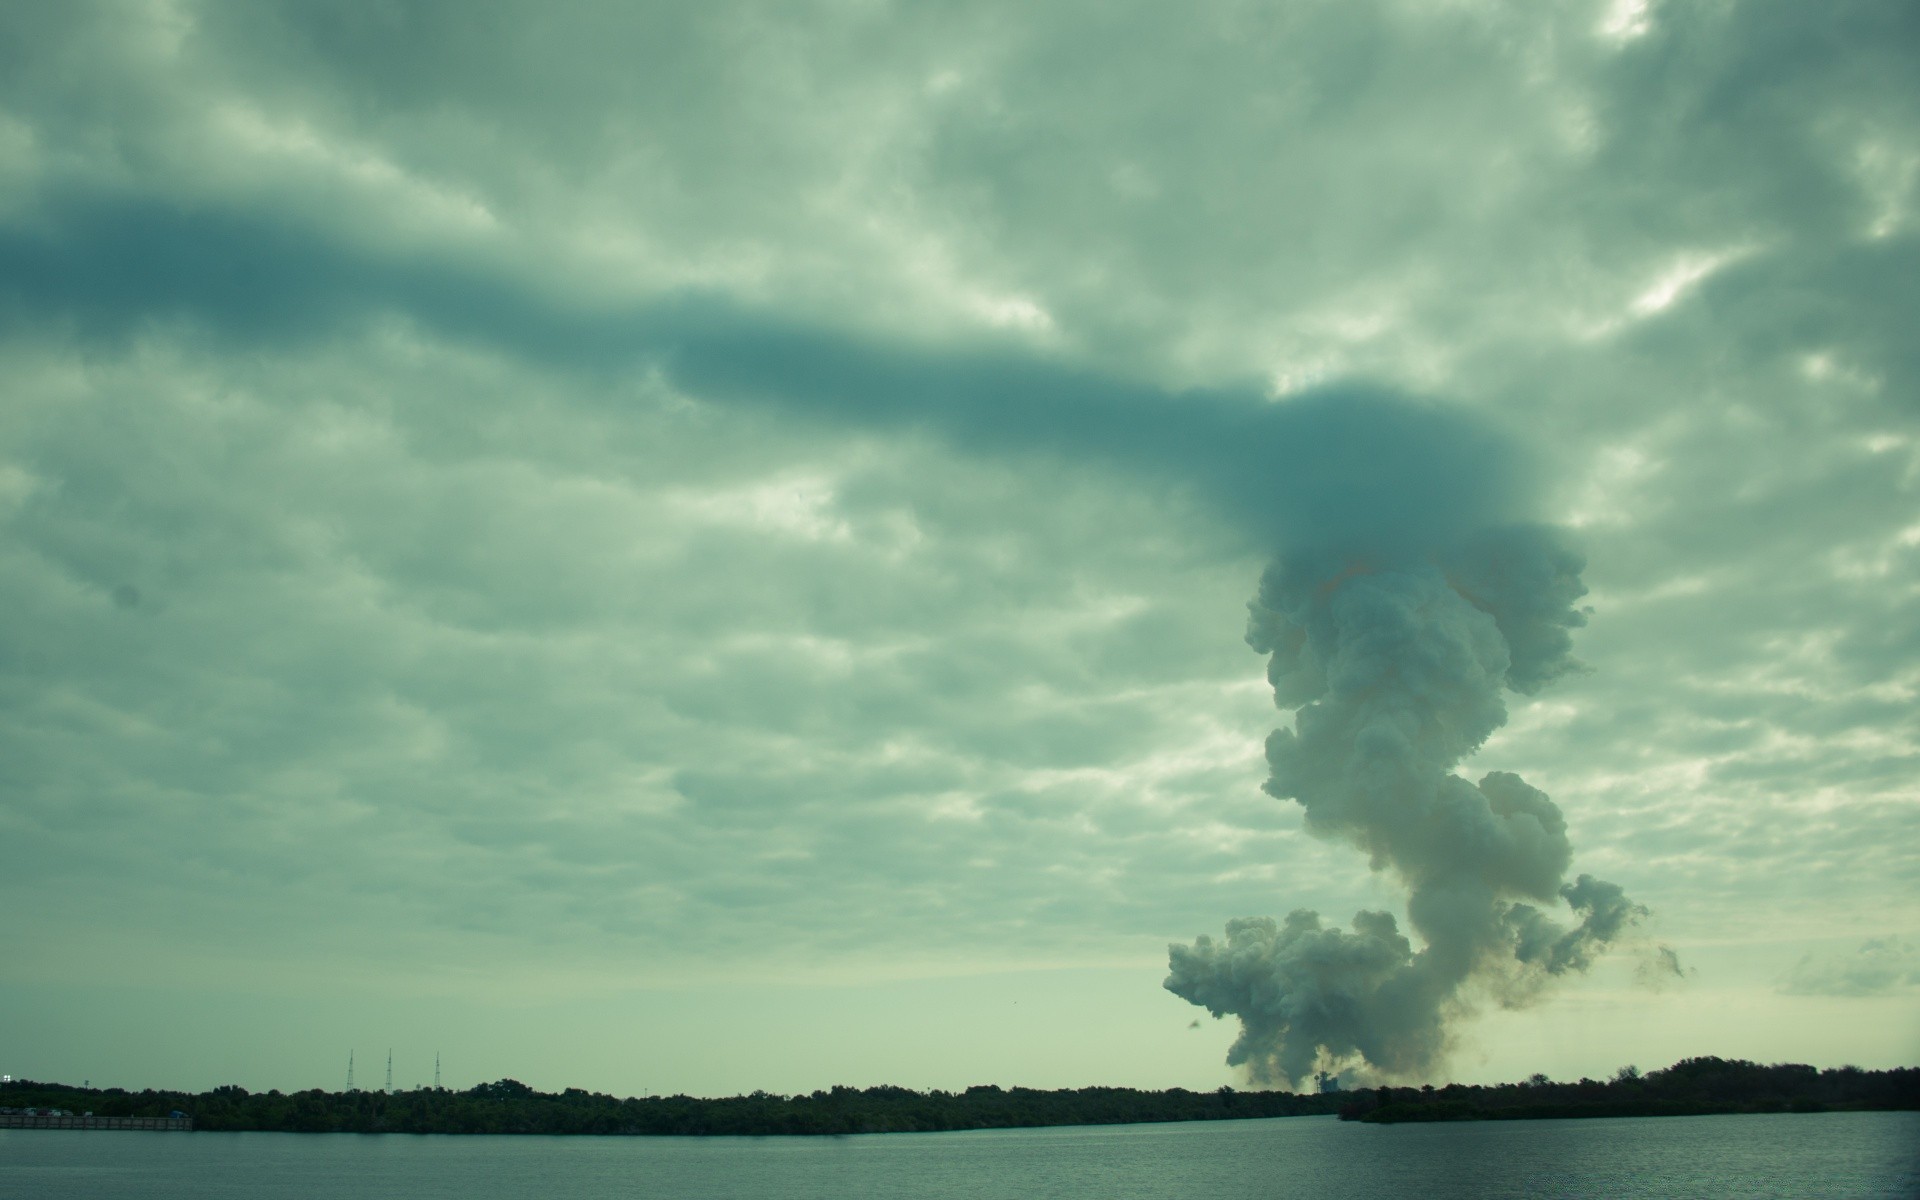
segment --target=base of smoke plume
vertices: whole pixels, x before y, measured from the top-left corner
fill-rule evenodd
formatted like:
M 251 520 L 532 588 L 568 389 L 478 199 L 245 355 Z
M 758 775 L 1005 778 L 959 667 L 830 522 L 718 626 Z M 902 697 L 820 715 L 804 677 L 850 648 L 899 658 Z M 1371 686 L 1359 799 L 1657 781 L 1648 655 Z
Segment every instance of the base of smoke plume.
M 1472 1010 L 1465 994 L 1476 986 L 1504 1007 L 1521 1008 L 1539 999 L 1552 978 L 1588 969 L 1597 957 L 1648 914 L 1613 885 L 1583 874 L 1562 893 L 1581 920 L 1569 929 L 1554 923 L 1530 905 L 1511 904 L 1504 915 L 1511 933 L 1502 953 L 1484 953 L 1463 967 L 1428 949 L 1416 952 L 1391 914 L 1369 910 L 1356 914 L 1350 932 L 1324 925 L 1316 912 L 1297 909 L 1282 922 L 1258 916 L 1228 921 L 1223 942 L 1203 935 L 1190 946 L 1169 946 L 1170 973 L 1162 986 L 1220 1018 L 1237 1016 L 1242 1030 L 1227 1054 L 1229 1065 L 1243 1069 L 1255 1085 L 1294 1087 L 1325 1071 L 1359 1082 L 1429 1078 L 1440 1070 L 1453 1046 L 1452 1025 Z M 1672 972 L 1679 969 L 1670 949 L 1655 951 Z

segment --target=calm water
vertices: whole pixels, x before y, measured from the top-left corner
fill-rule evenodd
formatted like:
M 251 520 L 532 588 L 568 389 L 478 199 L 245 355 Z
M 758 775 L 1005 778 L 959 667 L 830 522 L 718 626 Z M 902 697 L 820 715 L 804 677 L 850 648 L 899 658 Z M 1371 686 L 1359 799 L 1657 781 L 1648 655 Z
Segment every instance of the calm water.
M 573 1138 L 0 1131 L 0 1197 L 45 1200 L 84 1198 L 311 1200 L 366 1197 L 457 1198 L 468 1200 L 569 1197 L 777 1198 L 781 1199 L 1045 1197 L 1098 1200 L 1182 1197 L 1232 1200 L 1547 1197 L 1920 1197 L 1920 1113 L 1854 1113 L 1370 1126 L 1322 1118 L 808 1139 Z

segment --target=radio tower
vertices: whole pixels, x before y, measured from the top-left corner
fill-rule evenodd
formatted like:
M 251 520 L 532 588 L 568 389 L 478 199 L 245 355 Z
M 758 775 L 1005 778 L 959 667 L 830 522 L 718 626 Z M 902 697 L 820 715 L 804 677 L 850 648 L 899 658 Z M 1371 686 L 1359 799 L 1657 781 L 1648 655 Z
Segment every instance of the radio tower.
M 355 1090 L 354 1077 L 353 1051 L 350 1049 L 346 1086 L 346 1091 L 351 1092 Z
M 433 1086 L 436 1091 L 441 1090 L 441 1076 L 440 1053 L 436 1052 L 434 1083 Z
M 390 1048 L 387 1058 L 385 1085 L 385 1091 L 390 1094 L 392 1091 L 392 1052 Z

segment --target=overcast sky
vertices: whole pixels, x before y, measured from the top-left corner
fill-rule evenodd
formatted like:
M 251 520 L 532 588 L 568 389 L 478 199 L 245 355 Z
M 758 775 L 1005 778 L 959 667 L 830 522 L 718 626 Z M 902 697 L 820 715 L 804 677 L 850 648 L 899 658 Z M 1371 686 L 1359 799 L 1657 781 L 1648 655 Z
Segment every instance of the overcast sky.
M 1484 431 L 1536 519 L 1566 527 L 1587 558 L 1580 670 L 1525 697 L 1464 771 L 1516 770 L 1565 810 L 1576 866 L 1624 886 L 1688 974 L 1656 986 L 1629 945 L 1519 1012 L 1468 996 L 1447 1078 L 1580 1077 L 1702 1054 L 1888 1067 L 1920 1056 L 1920 339 L 1920 18 L 1906 2 L 1535 2 L 534 4 L 81 2 L 0 5 L 0 1071 L 97 1085 L 298 1087 L 378 1084 L 391 1046 L 396 1086 L 515 1077 L 544 1088 L 713 1093 L 851 1084 L 1217 1087 L 1234 1030 L 1162 989 L 1168 949 L 1241 916 L 1405 908 L 1401 882 L 1260 789 L 1277 712 L 1246 618 L 1275 534 L 1242 501 L 1264 485 L 1236 430 L 1380 389 L 1422 398 L 1436 430 Z M 1366 501 L 1367 471 L 1290 434 L 1272 486 L 1313 478 L 1329 523 Z

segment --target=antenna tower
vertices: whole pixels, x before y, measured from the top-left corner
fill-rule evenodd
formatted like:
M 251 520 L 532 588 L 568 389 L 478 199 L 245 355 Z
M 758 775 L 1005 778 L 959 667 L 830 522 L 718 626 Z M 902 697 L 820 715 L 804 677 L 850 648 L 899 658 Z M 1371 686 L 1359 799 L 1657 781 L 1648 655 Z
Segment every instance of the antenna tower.
M 355 1090 L 354 1077 L 354 1064 L 353 1051 L 350 1050 L 346 1084 L 346 1091 L 351 1092 Z
M 436 1091 L 441 1090 L 441 1075 L 440 1054 L 436 1051 L 434 1082 L 433 1086 Z
M 390 1048 L 387 1058 L 385 1085 L 385 1090 L 388 1094 L 392 1092 L 392 1052 Z

